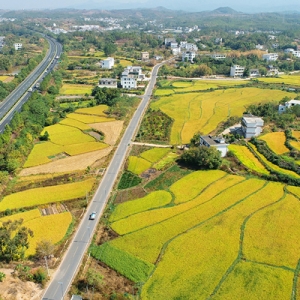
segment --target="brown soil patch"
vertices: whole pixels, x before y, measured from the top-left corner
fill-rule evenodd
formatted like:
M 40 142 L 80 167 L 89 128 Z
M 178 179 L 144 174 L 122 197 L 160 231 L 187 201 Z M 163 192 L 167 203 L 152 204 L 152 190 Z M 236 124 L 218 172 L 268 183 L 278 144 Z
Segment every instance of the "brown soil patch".
M 0 287 L 0 291 L 1 299 L 6 300 L 37 300 L 41 298 L 43 291 L 40 286 L 32 282 L 24 282 L 19 279 L 20 278 L 15 278 L 10 274 L 14 271 L 11 269 L 0 269 L 0 272 L 6 273 L 6 277 L 2 283 L 1 281 Z
M 136 199 L 141 198 L 147 195 L 147 194 L 142 187 L 138 187 L 136 188 L 124 190 L 119 190 L 115 199 L 114 202 L 116 204 Z
M 112 149 L 112 147 L 107 147 L 107 148 L 91 152 L 70 157 L 64 159 L 58 160 L 42 165 L 24 169 L 20 172 L 19 176 L 25 176 L 37 174 L 51 173 L 68 172 L 79 170 L 85 170 L 89 166 L 90 166 L 98 160 L 108 155 Z
M 14 76 L 11 76 L 7 78 L 2 82 L 7 83 L 11 82 L 14 78 Z
M 110 145 L 115 145 L 119 137 L 123 127 L 123 121 L 114 121 L 110 122 L 107 122 L 90 124 L 88 125 L 95 129 L 104 133 L 105 136 L 104 141 L 106 143 Z

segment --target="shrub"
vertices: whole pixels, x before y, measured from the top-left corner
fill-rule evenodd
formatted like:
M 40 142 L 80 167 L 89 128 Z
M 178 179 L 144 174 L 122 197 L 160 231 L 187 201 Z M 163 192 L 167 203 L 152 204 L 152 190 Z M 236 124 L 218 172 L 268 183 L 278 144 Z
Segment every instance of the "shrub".
M 123 173 L 118 186 L 118 189 L 126 189 L 137 185 L 141 182 L 141 178 L 134 174 L 130 172 L 126 171 Z

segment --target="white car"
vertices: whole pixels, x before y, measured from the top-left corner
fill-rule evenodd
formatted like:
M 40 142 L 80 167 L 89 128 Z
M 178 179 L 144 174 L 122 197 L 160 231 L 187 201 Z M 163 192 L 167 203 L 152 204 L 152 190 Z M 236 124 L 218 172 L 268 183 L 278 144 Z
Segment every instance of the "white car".
M 96 214 L 96 212 L 92 212 L 89 217 L 89 220 L 95 220 Z

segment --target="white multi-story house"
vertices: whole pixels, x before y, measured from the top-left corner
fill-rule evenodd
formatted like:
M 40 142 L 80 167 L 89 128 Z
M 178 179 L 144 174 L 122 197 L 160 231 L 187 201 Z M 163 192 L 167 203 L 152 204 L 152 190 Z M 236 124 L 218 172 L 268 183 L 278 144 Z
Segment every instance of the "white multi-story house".
M 264 45 L 257 44 L 255 47 L 257 50 L 264 50 L 265 49 Z
M 178 43 L 176 42 L 172 42 L 171 41 L 170 46 L 171 49 L 178 48 Z
M 181 48 L 179 47 L 177 48 L 173 48 L 172 50 L 172 54 L 175 55 L 179 55 L 181 52 Z
M 292 53 L 293 54 L 295 50 L 292 48 L 286 48 L 285 50 L 284 48 L 284 53 L 288 53 L 286 54 Z
M 243 77 L 244 71 L 245 71 L 245 67 L 237 65 L 235 65 L 231 67 L 230 72 L 230 76 L 233 77 Z
M 249 74 L 251 78 L 258 77 L 260 77 L 260 73 L 258 69 L 250 69 L 250 73 L 249 71 L 250 74 Z
M 14 46 L 15 50 L 19 50 L 22 49 L 22 45 L 23 47 L 22 43 L 15 43 Z
M 121 84 L 122 88 L 130 89 L 138 87 L 137 86 L 137 81 L 141 81 L 145 79 L 145 75 L 142 72 L 142 68 L 139 66 L 129 66 L 125 68 L 121 75 Z
M 104 88 L 102 87 L 111 88 L 117 88 L 117 79 L 109 78 L 101 78 L 99 81 L 98 87 Z
M 300 58 L 300 51 L 296 50 L 298 51 L 294 51 L 293 55 L 298 58 Z
M 279 43 L 273 43 L 272 46 L 272 48 L 277 49 L 279 47 Z
M 181 41 L 180 44 L 180 48 L 183 49 L 187 50 L 188 51 L 198 51 L 198 48 L 196 44 L 185 42 L 187 41 Z
M 245 114 L 242 119 L 241 123 L 242 131 L 244 135 L 245 138 L 249 138 L 260 135 L 261 131 L 262 133 L 262 128 L 264 124 L 264 122 L 262 118 L 255 116 L 254 116 L 251 114 Z
M 267 69 L 267 76 L 275 76 L 279 74 L 279 70 L 272 65 L 269 65 Z
M 196 53 L 193 51 L 185 51 L 187 52 L 183 52 L 182 55 L 182 61 L 186 61 L 186 60 L 190 62 L 193 62 L 194 57 L 195 59 Z
M 276 53 L 266 53 L 268 54 L 263 54 L 262 58 L 267 61 L 276 61 L 278 58 L 278 54 Z
M 210 147 L 214 147 L 219 151 L 221 152 L 221 157 L 225 157 L 228 151 L 228 144 L 225 143 L 225 139 L 222 137 L 213 136 L 209 135 L 205 135 L 207 136 L 200 136 L 200 145 L 203 146 Z
M 280 104 L 278 108 L 278 112 L 281 113 L 286 111 L 286 109 L 288 109 L 296 105 L 300 105 L 300 100 L 293 100 L 295 99 L 285 102 L 285 104 L 283 105 Z
M 101 68 L 106 69 L 112 69 L 112 68 L 114 65 L 114 58 L 110 57 L 109 57 L 105 59 L 100 61 L 101 65 Z
M 211 54 L 211 58 L 218 60 L 219 59 L 225 59 L 226 58 L 226 54 L 218 53 L 213 53 L 215 54 Z

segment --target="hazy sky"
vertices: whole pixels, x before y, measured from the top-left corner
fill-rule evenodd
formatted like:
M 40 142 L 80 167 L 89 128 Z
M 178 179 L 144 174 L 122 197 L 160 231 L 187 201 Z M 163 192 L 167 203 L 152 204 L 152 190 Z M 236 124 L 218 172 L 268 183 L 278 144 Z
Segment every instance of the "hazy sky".
M 152 7 L 163 6 L 172 9 L 179 9 L 191 11 L 195 11 L 212 10 L 222 6 L 228 6 L 236 10 L 243 11 L 265 11 L 300 10 L 300 0 L 287 0 L 283 1 L 273 0 L 254 0 L 250 1 L 232 0 L 209 0 L 211 1 L 203 0 L 188 0 L 184 1 L 180 0 L 109 0 L 111 1 L 103 0 L 39 0 L 41 1 L 33 0 L 0 0 L 0 9 L 39 9 L 48 8 L 52 9 L 57 8 L 64 8 L 68 7 L 85 9 L 96 8 L 102 9 L 125 8 Z

